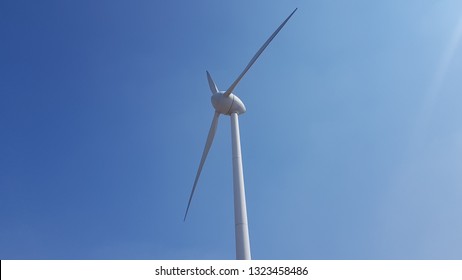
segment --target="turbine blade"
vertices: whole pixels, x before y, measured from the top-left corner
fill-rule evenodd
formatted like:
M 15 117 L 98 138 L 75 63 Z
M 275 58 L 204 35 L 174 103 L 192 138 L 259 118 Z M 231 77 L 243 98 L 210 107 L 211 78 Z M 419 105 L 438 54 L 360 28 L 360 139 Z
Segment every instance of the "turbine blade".
M 218 93 L 218 89 L 209 72 L 207 71 L 206 70 L 208 82 L 210 89 L 212 93 L 213 94 Z
M 244 70 L 228 89 L 224 94 L 225 96 L 229 96 L 240 81 L 247 72 L 255 62 L 261 54 L 274 38 L 284 26 L 296 11 L 298 9 L 296 8 L 274 32 L 263 45 L 254 56 L 248 64 Z
M 215 111 L 215 112 L 210 129 L 208 135 L 205 146 L 199 166 L 195 179 L 186 210 L 184 217 L 184 221 L 185 221 L 188 213 L 192 198 L 194 194 L 197 184 L 199 178 L 204 164 L 208 153 L 212 144 L 215 134 L 220 113 L 219 113 Z

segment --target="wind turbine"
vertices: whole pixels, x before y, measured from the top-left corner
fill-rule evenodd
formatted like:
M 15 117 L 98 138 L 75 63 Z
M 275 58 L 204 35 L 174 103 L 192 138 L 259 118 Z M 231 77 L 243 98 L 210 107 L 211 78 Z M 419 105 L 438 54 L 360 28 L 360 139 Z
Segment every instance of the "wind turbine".
M 250 260 L 251 258 L 246 206 L 243 171 L 242 163 L 238 115 L 245 113 L 246 109 L 243 103 L 237 96 L 233 94 L 233 91 L 240 81 L 265 49 L 297 10 L 297 7 L 280 25 L 267 40 L 254 56 L 243 71 L 226 91 L 219 91 L 209 72 L 206 70 L 209 87 L 212 93 L 211 101 L 215 111 L 214 115 L 200 162 L 188 203 L 184 217 L 185 222 L 190 205 L 204 164 L 214 138 L 220 114 L 229 115 L 231 119 L 232 151 L 233 171 L 234 206 L 235 228 L 236 254 L 236 259 Z

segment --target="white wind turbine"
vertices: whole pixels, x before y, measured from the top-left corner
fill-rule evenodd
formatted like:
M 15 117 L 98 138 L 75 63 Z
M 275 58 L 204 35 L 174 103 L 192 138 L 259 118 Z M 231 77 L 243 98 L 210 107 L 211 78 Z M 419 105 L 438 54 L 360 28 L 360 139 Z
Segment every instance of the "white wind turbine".
M 186 219 L 193 196 L 205 161 L 213 141 L 217 126 L 219 114 L 230 115 L 231 119 L 232 145 L 233 177 L 234 201 L 235 232 L 236 250 L 236 259 L 250 260 L 251 258 L 246 206 L 243 173 L 239 130 L 238 115 L 247 112 L 243 103 L 237 96 L 232 93 L 234 89 L 243 77 L 274 38 L 284 26 L 297 9 L 295 9 L 282 23 L 274 32 L 253 57 L 244 70 L 226 91 L 219 91 L 211 76 L 207 70 L 207 80 L 212 93 L 211 101 L 215 111 L 214 115 L 203 152 L 185 213 L 184 220 Z

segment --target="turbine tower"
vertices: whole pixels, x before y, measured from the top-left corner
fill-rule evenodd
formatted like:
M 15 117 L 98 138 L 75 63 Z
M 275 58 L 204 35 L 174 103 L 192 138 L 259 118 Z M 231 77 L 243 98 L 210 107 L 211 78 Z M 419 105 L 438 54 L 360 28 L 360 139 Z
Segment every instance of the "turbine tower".
M 209 72 L 206 70 L 209 87 L 212 93 L 211 101 L 215 111 L 214 115 L 200 162 L 189 199 L 184 218 L 185 222 L 192 199 L 204 164 L 214 138 L 220 114 L 229 115 L 231 119 L 232 151 L 233 173 L 234 205 L 235 230 L 236 252 L 236 259 L 247 260 L 251 260 L 250 243 L 249 238 L 247 216 L 241 151 L 239 127 L 238 115 L 245 113 L 246 109 L 243 103 L 237 96 L 233 94 L 233 91 L 243 77 L 270 43 L 296 11 L 296 8 L 282 23 L 267 40 L 254 56 L 243 71 L 226 91 L 219 91 Z

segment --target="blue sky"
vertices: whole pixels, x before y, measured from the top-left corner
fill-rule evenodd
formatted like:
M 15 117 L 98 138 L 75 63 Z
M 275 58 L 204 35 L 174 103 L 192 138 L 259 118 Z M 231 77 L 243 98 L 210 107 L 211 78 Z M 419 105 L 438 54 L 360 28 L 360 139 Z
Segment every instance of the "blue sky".
M 462 259 L 462 94 L 462 39 L 462 2 L 454 0 L 430 1 L 89 1 L 8 1 L 0 1 L 0 259 L 234 259 L 234 242 L 230 124 L 229 118 L 221 116 L 215 140 L 204 168 L 186 223 L 182 219 L 213 114 L 205 70 L 209 70 L 222 91 L 228 87 L 271 33 L 295 7 L 299 9 L 234 91 L 248 107 L 240 118 L 243 159 L 252 254 L 254 259 Z

